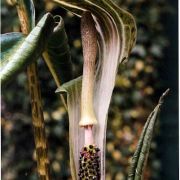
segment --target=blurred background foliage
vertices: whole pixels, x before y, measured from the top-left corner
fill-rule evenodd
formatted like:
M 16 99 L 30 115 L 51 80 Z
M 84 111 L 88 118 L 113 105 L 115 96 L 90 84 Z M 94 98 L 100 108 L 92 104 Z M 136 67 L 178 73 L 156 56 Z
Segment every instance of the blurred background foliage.
M 145 172 L 145 180 L 177 180 L 178 178 L 178 82 L 177 31 L 177 1 L 158 0 L 154 1 L 150 0 L 114 0 L 118 5 L 132 13 L 135 17 L 137 23 L 138 31 L 137 43 L 131 54 L 130 58 L 127 64 L 119 67 L 119 70 L 109 112 L 107 135 L 107 149 L 106 156 L 107 180 L 125 180 L 127 176 L 129 162 L 135 150 L 140 133 L 148 115 L 157 102 L 160 95 L 165 89 L 169 87 L 171 91 L 163 106 L 160 119 L 156 126 L 155 135 L 151 147 L 150 155 L 148 161 L 148 165 Z M 33 180 L 37 179 L 33 134 L 31 120 L 31 111 L 26 72 L 22 72 L 9 86 L 2 90 L 1 108 L 2 114 L 1 124 L 2 130 L 2 141 L 1 145 L 2 151 L 2 180 Z M 68 117 L 59 97 L 55 93 L 56 87 L 49 72 L 43 60 L 39 58 L 38 62 L 40 86 L 41 86 L 44 110 L 44 115 L 48 140 L 52 179 L 60 179 L 65 180 L 71 179 L 69 165 L 68 124 Z M 76 77 L 82 74 L 82 50 L 80 36 L 80 19 L 56 5 L 49 0 L 34 0 L 36 12 L 36 20 L 39 20 L 45 12 L 50 12 L 55 15 L 60 14 L 65 22 L 65 26 L 68 36 L 72 56 L 74 76 Z M 1 7 L 2 33 L 16 31 L 20 31 L 20 26 L 15 6 L 14 8 L 10 0 L 1 0 Z

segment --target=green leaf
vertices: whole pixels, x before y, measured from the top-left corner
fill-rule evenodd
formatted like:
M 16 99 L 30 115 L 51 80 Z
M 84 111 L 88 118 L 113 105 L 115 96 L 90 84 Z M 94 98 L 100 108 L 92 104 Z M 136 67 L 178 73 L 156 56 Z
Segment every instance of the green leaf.
M 166 96 L 169 91 L 169 90 L 170 89 L 166 90 L 160 98 L 158 105 L 155 108 L 151 113 L 148 118 L 146 122 L 140 137 L 136 150 L 133 156 L 129 171 L 128 178 L 128 180 L 141 180 L 143 175 L 143 171 L 145 167 L 149 151 L 154 129 L 156 120 L 157 120 L 158 115 L 165 96 Z
M 64 24 L 63 20 L 60 16 L 56 16 L 54 17 L 56 26 L 53 31 L 53 32 L 50 36 L 48 42 L 47 40 L 47 45 L 43 54 L 45 61 L 49 68 L 59 88 L 60 82 L 63 83 L 68 81 L 72 79 L 72 65 L 69 46 L 67 36 L 64 28 Z M 6 59 L 7 59 L 20 47 L 27 36 L 26 36 L 21 33 L 17 32 L 12 32 L 14 33 L 8 33 L 1 35 L 1 47 L 2 45 L 1 53 L 1 60 Z M 7 63 L 7 61 L 3 61 L 3 63 Z
M 2 33 L 0 42 L 1 44 L 1 62 L 3 59 L 7 59 L 9 55 L 17 50 L 20 45 L 21 45 L 25 38 L 25 37 L 26 36 L 21 33 L 17 32 L 14 32 L 10 33 L 3 34 Z M 3 62 L 6 63 L 6 61 Z
M 16 43 L 15 44 L 13 38 L 9 38 L 9 39 L 12 43 L 12 45 L 9 45 L 11 44 L 7 42 L 7 38 L 3 38 L 6 40 L 6 43 L 1 43 L 9 46 L 9 47 L 13 47 L 12 50 L 10 49 L 5 50 L 4 46 L 2 48 L 4 51 L 2 56 L 0 69 L 1 73 L 1 79 L 2 87 L 11 80 L 21 71 L 29 64 L 38 59 L 41 54 L 45 48 L 48 38 L 52 33 L 54 26 L 54 20 L 50 13 L 46 13 L 48 14 L 44 15 L 37 25 L 30 33 L 27 37 L 22 40 L 20 40 Z M 3 36 L 7 36 L 7 33 L 6 35 Z
M 43 52 L 43 56 L 48 67 L 58 87 L 63 83 L 68 81 L 72 79 L 72 64 L 71 60 L 70 49 L 68 43 L 68 39 L 65 31 L 63 19 L 59 16 L 55 16 L 54 19 L 56 23 L 56 27 L 54 29 L 53 33 L 50 37 L 48 42 L 47 47 L 44 53 Z
M 136 37 L 136 27 L 134 19 L 132 15 L 116 6 L 112 1 L 108 0 L 80 0 L 82 1 L 74 0 L 53 0 L 66 9 L 71 11 L 80 17 L 81 17 L 82 13 L 87 10 L 91 12 L 96 24 L 96 28 L 98 32 L 98 44 L 99 48 L 96 72 L 95 84 L 94 93 L 94 108 L 98 124 L 94 129 L 95 142 L 101 151 L 101 179 L 105 179 L 105 151 L 106 133 L 107 115 L 110 102 L 115 82 L 118 65 L 126 60 L 131 50 L 135 43 Z M 84 145 L 84 140 L 82 136 L 83 129 L 79 127 L 78 123 L 80 119 L 80 108 L 79 104 L 81 100 L 80 87 L 72 85 L 74 88 L 68 87 L 69 100 L 68 107 L 69 113 L 69 123 L 72 128 L 70 128 L 70 142 L 73 146 L 72 152 L 73 156 L 70 156 L 72 164 L 71 165 L 71 172 L 76 175 L 78 171 L 78 161 L 80 148 Z M 73 128 L 78 131 L 72 134 Z M 77 179 L 77 176 L 73 176 L 72 175 L 73 179 Z M 73 89 L 76 92 L 70 93 Z M 76 172 L 72 171 L 76 170 Z

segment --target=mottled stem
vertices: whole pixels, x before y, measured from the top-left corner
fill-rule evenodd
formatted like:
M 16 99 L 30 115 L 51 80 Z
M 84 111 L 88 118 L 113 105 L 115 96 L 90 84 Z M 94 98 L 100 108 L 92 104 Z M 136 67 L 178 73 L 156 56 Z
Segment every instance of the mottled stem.
M 37 66 L 36 61 L 28 66 L 27 71 L 28 82 L 30 95 L 31 96 L 32 116 L 32 121 L 34 133 L 34 137 L 36 149 L 37 167 L 38 172 L 40 180 L 50 180 L 49 165 L 48 152 L 47 141 L 45 131 L 45 126 L 43 114 L 42 104 L 41 97 L 41 93 L 39 83 L 37 70 Z M 29 34 L 31 30 L 32 30 L 30 26 L 30 22 L 28 22 L 29 17 L 27 16 L 26 7 L 24 4 L 24 1 L 20 1 L 17 5 L 17 10 L 21 25 L 22 32 L 25 34 Z

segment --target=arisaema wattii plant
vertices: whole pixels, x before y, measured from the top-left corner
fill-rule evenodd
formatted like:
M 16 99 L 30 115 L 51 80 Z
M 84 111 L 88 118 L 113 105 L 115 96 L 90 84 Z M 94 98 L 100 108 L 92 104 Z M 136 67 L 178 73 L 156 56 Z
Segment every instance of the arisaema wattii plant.
M 47 149 L 47 143 L 43 118 L 40 88 L 38 82 L 38 78 L 36 62 L 42 55 L 49 69 L 58 88 L 56 92 L 61 94 L 61 99 L 66 107 L 69 115 L 69 128 L 70 162 L 72 179 L 105 179 L 105 155 L 107 114 L 114 86 L 118 66 L 127 61 L 136 40 L 136 26 L 134 18 L 131 14 L 115 5 L 112 1 L 108 0 L 63 0 L 53 0 L 62 7 L 72 12 L 82 19 L 81 31 L 82 37 L 84 64 L 83 73 L 82 77 L 73 79 L 70 52 L 62 18 L 58 16 L 53 17 L 50 13 L 45 14 L 35 26 L 35 20 L 34 9 L 32 1 L 16 0 L 16 5 L 22 29 L 22 33 L 9 33 L 1 35 L 1 45 L 2 49 L 1 56 L 1 77 L 2 89 L 6 88 L 19 73 L 26 68 L 28 68 L 27 72 L 32 108 L 32 114 L 37 160 L 38 171 L 40 179 L 51 179 L 49 171 L 50 167 Z M 143 131 L 136 151 L 132 160 L 129 173 L 129 179 L 141 179 L 151 142 L 155 122 L 166 91 L 162 97 L 158 104 L 148 118 Z

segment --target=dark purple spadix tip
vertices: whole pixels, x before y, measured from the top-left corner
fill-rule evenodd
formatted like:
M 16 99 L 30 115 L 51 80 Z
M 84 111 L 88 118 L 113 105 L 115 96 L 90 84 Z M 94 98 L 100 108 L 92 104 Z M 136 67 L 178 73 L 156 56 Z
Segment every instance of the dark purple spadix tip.
M 78 177 L 79 175 L 79 180 L 100 180 L 100 159 L 99 157 L 100 149 L 96 147 L 98 146 L 92 145 L 88 145 L 83 147 L 80 153 L 79 164 L 79 170 Z

